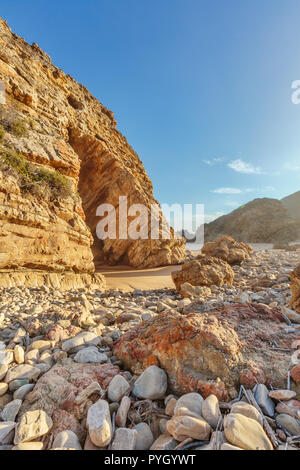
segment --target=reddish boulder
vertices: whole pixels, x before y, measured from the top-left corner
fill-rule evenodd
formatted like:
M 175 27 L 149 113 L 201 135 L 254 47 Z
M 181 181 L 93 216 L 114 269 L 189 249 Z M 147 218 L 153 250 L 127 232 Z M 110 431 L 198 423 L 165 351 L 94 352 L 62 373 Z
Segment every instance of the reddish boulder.
M 214 242 L 206 242 L 201 250 L 204 255 L 216 257 L 221 259 L 232 265 L 236 264 L 240 264 L 250 258 L 250 255 L 253 250 L 252 247 L 242 242 L 236 242 L 232 237 L 224 235 L 220 237 Z
M 229 264 L 219 259 L 212 257 L 201 255 L 194 260 L 184 263 L 181 271 L 172 272 L 172 278 L 177 290 L 180 290 L 181 284 L 188 283 L 194 286 L 206 286 L 208 287 L 212 285 L 221 286 L 225 284 L 230 285 L 233 283 L 234 273 Z
M 221 401 L 235 396 L 241 382 L 248 387 L 253 387 L 258 379 L 277 387 L 284 387 L 291 354 L 271 348 L 273 343 L 286 347 L 286 336 L 284 332 L 286 324 L 282 322 L 282 317 L 276 310 L 257 304 L 244 305 L 237 304 L 200 314 L 193 313 L 183 316 L 174 311 L 164 312 L 126 332 L 114 345 L 114 353 L 129 369 L 138 374 L 145 369 L 149 357 L 156 356 L 159 364 L 168 374 L 169 388 L 178 393 L 199 392 L 204 397 L 214 393 Z M 292 334 L 289 341 L 294 339 Z
M 25 412 L 39 409 L 45 411 L 53 420 L 54 425 L 52 431 L 54 436 L 64 430 L 71 430 L 76 433 L 80 441 L 83 443 L 85 434 L 82 422 L 87 413 L 88 407 L 99 398 L 99 394 L 95 394 L 91 396 L 85 401 L 79 404 L 75 403 L 76 396 L 94 382 L 98 382 L 102 389 L 106 389 L 113 377 L 119 373 L 119 368 L 110 364 L 82 364 L 76 363 L 70 359 L 65 359 L 60 363 L 58 363 L 38 380 L 33 390 L 27 394 L 19 413 L 20 418 Z

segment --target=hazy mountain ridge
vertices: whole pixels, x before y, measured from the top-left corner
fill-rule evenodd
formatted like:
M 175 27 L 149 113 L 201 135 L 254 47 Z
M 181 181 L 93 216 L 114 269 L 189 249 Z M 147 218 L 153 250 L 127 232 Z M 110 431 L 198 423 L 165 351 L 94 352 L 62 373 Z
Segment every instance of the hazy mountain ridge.
M 252 243 L 286 243 L 300 240 L 300 216 L 299 212 L 300 202 L 300 191 L 297 192 L 280 200 L 268 198 L 261 198 L 255 199 L 244 205 L 204 226 L 205 236 L 206 241 L 214 240 L 221 235 L 229 235 L 240 241 Z
M 281 202 L 287 210 L 289 216 L 297 219 L 300 220 L 300 191 L 298 191 L 294 193 L 282 199 L 281 198 Z

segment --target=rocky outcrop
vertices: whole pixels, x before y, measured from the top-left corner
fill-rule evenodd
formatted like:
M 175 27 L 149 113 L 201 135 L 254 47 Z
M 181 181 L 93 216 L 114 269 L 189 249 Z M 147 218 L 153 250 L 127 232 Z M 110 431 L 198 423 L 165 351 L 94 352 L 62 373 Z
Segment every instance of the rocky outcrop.
M 253 250 L 250 246 L 242 242 L 238 243 L 232 237 L 226 236 L 222 236 L 215 241 L 217 242 L 206 242 L 201 250 L 202 254 L 219 258 L 225 261 L 231 265 L 240 264 L 250 258 L 250 255 Z
M 292 293 L 291 307 L 296 311 L 300 313 L 300 264 L 290 275 L 290 286 Z
M 17 270 L 21 269 L 60 272 L 91 273 L 96 269 L 94 263 L 125 264 L 141 267 L 175 264 L 182 261 L 185 255 L 184 242 L 171 232 L 171 240 L 111 240 L 99 241 L 96 236 L 96 225 L 101 219 L 95 215 L 97 207 L 104 202 L 115 206 L 118 217 L 119 196 L 128 196 L 128 206 L 134 203 L 144 204 L 148 209 L 155 201 L 151 182 L 138 156 L 117 129 L 113 113 L 106 108 L 80 84 L 53 65 L 48 55 L 35 44 L 30 45 L 11 32 L 6 23 L 0 19 L 0 80 L 4 82 L 6 90 L 6 105 L 0 105 L 0 269 Z
M 73 289 L 89 288 L 95 288 L 105 290 L 106 286 L 106 282 L 104 276 L 99 273 L 89 274 L 86 273 L 78 274 L 70 272 L 61 273 L 51 272 L 47 273 L 45 272 L 20 270 L 18 271 L 0 271 L 0 283 L 2 288 L 19 287 L 35 287 L 37 288 L 45 286 L 45 287 L 58 289 L 61 291 L 65 291 Z
M 235 240 L 248 243 L 286 243 L 300 240 L 300 220 L 295 217 L 291 217 L 289 212 L 283 203 L 276 199 L 263 198 L 261 199 L 256 199 L 223 216 L 204 226 L 205 241 L 214 241 L 222 235 L 232 236 Z
M 273 387 L 285 387 L 286 377 L 290 362 L 290 352 L 273 348 L 273 343 L 282 348 L 287 347 L 286 341 L 290 340 L 286 335 L 284 330 L 286 326 L 281 316 L 276 310 L 257 304 L 246 305 L 237 304 L 200 314 L 191 314 L 183 316 L 174 311 L 165 312 L 126 332 L 115 344 L 114 353 L 133 373 L 140 373 L 151 363 L 161 366 L 167 373 L 169 386 L 174 392 L 185 393 L 198 391 L 204 398 L 212 393 L 224 400 L 235 397 L 241 383 L 247 388 L 252 388 L 257 382 L 272 383 Z
M 204 286 L 208 287 L 212 285 L 221 286 L 225 284 L 228 285 L 232 284 L 234 277 L 234 272 L 228 263 L 220 259 L 209 256 L 200 255 L 194 260 L 189 261 L 183 264 L 181 271 L 172 272 L 172 278 L 177 290 L 180 290 L 181 284 L 188 283 L 194 286 Z

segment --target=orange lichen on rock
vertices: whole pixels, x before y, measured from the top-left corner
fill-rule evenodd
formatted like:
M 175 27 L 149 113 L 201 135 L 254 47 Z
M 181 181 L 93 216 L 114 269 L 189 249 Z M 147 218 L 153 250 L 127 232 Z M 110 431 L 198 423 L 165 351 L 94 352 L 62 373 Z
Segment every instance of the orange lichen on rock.
M 290 358 L 289 352 L 276 351 L 272 347 L 272 342 L 283 343 L 285 325 L 280 314 L 276 310 L 260 305 L 252 304 L 248 305 L 238 304 L 199 314 L 191 313 L 185 316 L 173 311 L 164 312 L 127 332 L 114 345 L 114 354 L 133 372 L 139 374 L 148 366 L 148 358 L 156 357 L 160 365 L 168 374 L 169 387 L 176 392 L 183 393 L 197 391 L 205 397 L 212 393 L 225 400 L 236 395 L 240 383 L 244 383 L 247 387 L 253 387 L 258 380 L 281 387 L 285 384 Z

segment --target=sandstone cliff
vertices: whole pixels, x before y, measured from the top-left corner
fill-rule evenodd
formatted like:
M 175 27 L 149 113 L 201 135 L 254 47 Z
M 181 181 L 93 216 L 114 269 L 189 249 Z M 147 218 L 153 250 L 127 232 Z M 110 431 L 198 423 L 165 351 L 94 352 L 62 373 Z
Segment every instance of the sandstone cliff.
M 281 201 L 275 199 L 263 198 L 254 200 L 245 205 L 240 207 L 229 214 L 223 216 L 210 223 L 205 225 L 204 229 L 205 233 L 205 241 L 214 241 L 222 235 L 228 235 L 239 241 L 251 243 L 285 243 L 300 240 L 300 220 L 290 216 L 286 208 Z
M 113 204 L 118 212 L 119 196 L 128 196 L 128 204 L 143 203 L 148 207 L 155 202 L 152 185 L 138 156 L 117 129 L 113 113 L 107 109 L 80 84 L 53 65 L 48 55 L 35 44 L 30 45 L 11 32 L 5 21 L 0 18 L 0 80 L 6 84 L 6 105 L 0 105 L 0 143 L 1 147 L 0 182 L 0 270 L 36 270 L 60 272 L 92 273 L 96 263 L 128 264 L 139 268 L 179 263 L 185 255 L 184 242 L 180 239 L 150 241 L 112 240 L 99 241 L 95 236 L 95 229 L 99 219 L 96 215 L 96 208 L 103 202 Z

